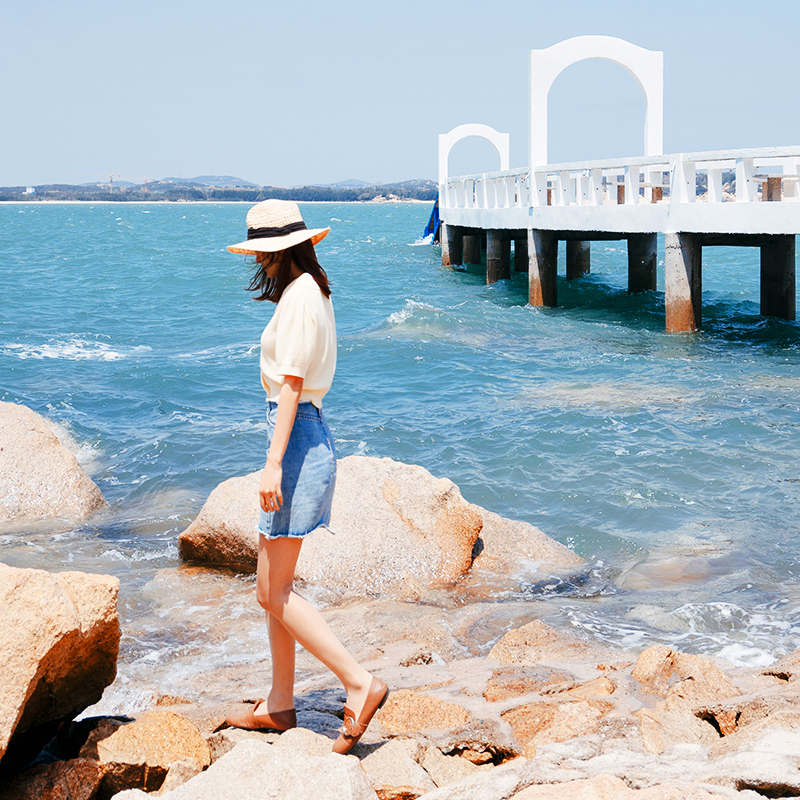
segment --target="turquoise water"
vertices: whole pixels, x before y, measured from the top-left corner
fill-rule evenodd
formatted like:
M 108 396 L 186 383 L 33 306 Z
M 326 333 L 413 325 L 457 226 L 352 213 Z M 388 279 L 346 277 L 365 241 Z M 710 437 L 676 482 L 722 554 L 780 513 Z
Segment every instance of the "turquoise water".
M 727 657 L 736 664 L 761 664 L 800 646 L 800 521 L 800 325 L 758 317 L 758 250 L 712 248 L 704 249 L 704 332 L 696 336 L 664 333 L 663 292 L 627 296 L 625 245 L 593 243 L 591 275 L 574 283 L 559 279 L 559 308 L 543 310 L 526 308 L 526 275 L 486 287 L 481 268 L 443 269 L 438 247 L 415 244 L 431 210 L 424 204 L 307 204 L 302 209 L 309 225 L 334 227 L 318 254 L 332 278 L 339 334 L 339 370 L 325 407 L 341 456 L 357 453 L 411 461 L 456 481 L 466 498 L 506 516 L 527 520 L 574 549 L 590 563 L 581 580 L 542 587 L 521 576 L 514 587 L 496 591 L 496 600 L 529 599 L 551 623 L 571 626 L 590 636 L 638 648 L 656 641 Z M 185 645 L 179 623 L 166 624 L 169 586 L 154 599 L 155 578 L 178 564 L 176 539 L 220 480 L 261 467 L 264 447 L 263 397 L 258 378 L 257 341 L 272 309 L 244 293 L 249 268 L 223 246 L 241 239 L 246 206 L 235 204 L 1 205 L 0 210 L 0 399 L 26 404 L 64 427 L 111 506 L 83 527 L 57 533 L 38 525 L 0 535 L 0 560 L 19 566 L 111 572 L 122 579 L 123 665 L 156 654 L 165 659 Z

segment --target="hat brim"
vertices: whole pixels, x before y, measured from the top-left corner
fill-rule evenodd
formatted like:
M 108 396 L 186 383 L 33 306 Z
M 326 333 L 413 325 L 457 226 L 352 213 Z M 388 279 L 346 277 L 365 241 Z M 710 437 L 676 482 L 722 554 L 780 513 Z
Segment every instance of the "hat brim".
M 260 238 L 251 239 L 234 245 L 227 246 L 227 250 L 236 254 L 256 254 L 264 252 L 277 252 L 291 247 L 309 239 L 315 245 L 327 236 L 331 229 L 330 227 L 322 229 L 310 229 L 293 232 L 280 237 Z

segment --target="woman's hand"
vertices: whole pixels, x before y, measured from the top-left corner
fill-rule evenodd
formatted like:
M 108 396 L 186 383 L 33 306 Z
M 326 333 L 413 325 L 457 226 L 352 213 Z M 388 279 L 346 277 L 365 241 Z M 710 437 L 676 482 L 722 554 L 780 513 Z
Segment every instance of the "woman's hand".
M 275 511 L 279 509 L 283 501 L 281 489 L 282 473 L 282 466 L 273 464 L 268 460 L 261 477 L 259 488 L 260 507 L 266 512 Z

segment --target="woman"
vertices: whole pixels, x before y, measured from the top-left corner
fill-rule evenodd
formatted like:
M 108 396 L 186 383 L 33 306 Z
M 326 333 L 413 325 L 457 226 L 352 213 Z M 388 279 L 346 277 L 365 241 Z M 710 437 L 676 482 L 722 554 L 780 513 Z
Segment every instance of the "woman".
M 235 727 L 284 731 L 297 725 L 293 694 L 296 640 L 331 670 L 343 682 L 347 695 L 342 730 L 332 750 L 344 754 L 354 746 L 388 695 L 388 687 L 358 664 L 335 637 L 318 611 L 293 589 L 294 572 L 304 535 L 329 523 L 335 476 L 335 453 L 331 435 L 322 413 L 322 400 L 332 382 L 336 360 L 335 323 L 327 275 L 317 261 L 313 246 L 328 234 L 331 228 L 307 230 L 296 203 L 269 199 L 251 208 L 247 215 L 248 241 L 228 247 L 229 252 L 255 255 L 258 266 L 248 289 L 257 293 L 254 299 L 274 301 L 276 309 L 261 338 L 261 382 L 267 393 L 269 442 L 266 464 L 260 482 L 259 546 L 257 570 L 257 600 L 266 612 L 273 667 L 272 685 L 269 695 L 250 710 L 229 715 L 227 722 Z

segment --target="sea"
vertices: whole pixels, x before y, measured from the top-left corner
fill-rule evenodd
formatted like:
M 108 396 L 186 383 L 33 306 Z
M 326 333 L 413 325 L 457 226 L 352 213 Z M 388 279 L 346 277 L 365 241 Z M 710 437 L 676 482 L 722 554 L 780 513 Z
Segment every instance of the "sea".
M 422 203 L 308 204 L 301 207 L 308 226 L 333 228 L 317 252 L 331 279 L 339 340 L 337 377 L 324 405 L 340 457 L 353 454 L 398 459 L 455 481 L 466 499 L 507 517 L 530 522 L 583 557 L 587 565 L 572 576 L 543 580 L 533 564 L 487 590 L 490 603 L 525 603 L 549 625 L 637 652 L 654 643 L 723 658 L 737 666 L 766 666 L 800 644 L 800 324 L 760 317 L 758 249 L 703 248 L 703 330 L 695 334 L 667 334 L 664 323 L 662 240 L 657 291 L 628 295 L 625 243 L 592 243 L 591 274 L 567 283 L 561 249 L 557 308 L 530 308 L 524 272 L 488 287 L 483 267 L 443 268 L 440 248 L 421 237 L 432 208 Z M 252 267 L 224 247 L 244 238 L 246 205 L 190 203 L 4 204 L 0 204 L 0 400 L 26 405 L 50 419 L 104 493 L 109 507 L 83 524 L 5 524 L 0 532 L 0 560 L 13 566 L 110 574 L 119 577 L 122 640 L 113 709 L 147 705 L 149 690 L 173 691 L 217 663 L 240 664 L 269 656 L 261 615 L 255 607 L 252 577 L 181 567 L 176 540 L 220 481 L 261 468 L 265 449 L 264 398 L 258 375 L 258 339 L 273 310 L 245 292 Z M 458 585 L 436 602 L 460 603 Z

